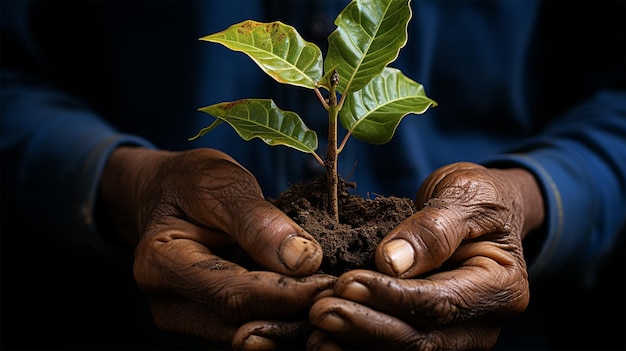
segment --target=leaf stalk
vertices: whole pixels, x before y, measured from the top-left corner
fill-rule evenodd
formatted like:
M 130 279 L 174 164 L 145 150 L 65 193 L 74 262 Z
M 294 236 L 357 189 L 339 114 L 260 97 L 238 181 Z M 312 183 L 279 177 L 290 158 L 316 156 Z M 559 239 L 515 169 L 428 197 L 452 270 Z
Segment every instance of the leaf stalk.
M 317 87 L 314 90 L 318 98 L 327 112 L 330 108 L 326 100 L 321 93 Z

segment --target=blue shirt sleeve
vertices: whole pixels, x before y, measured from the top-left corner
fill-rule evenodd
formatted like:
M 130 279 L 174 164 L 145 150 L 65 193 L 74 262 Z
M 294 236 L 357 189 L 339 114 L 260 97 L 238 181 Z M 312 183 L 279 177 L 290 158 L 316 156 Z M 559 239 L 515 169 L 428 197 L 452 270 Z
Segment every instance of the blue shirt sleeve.
M 582 282 L 590 284 L 595 270 L 604 254 L 611 250 L 625 224 L 624 217 L 626 210 L 626 95 L 624 91 L 601 91 L 584 102 L 568 110 L 542 134 L 529 140 L 518 152 L 505 155 L 495 155 L 485 160 L 486 166 L 503 167 L 519 166 L 530 170 L 539 182 L 543 191 L 546 213 L 543 242 L 537 247 L 537 252 L 529 252 L 529 273 L 532 278 L 582 273 Z
M 33 224 L 43 233 L 54 233 L 54 237 L 43 238 L 54 245 L 73 252 L 91 252 L 95 250 L 105 254 L 116 254 L 119 248 L 114 245 L 115 240 L 105 239 L 95 229 L 93 211 L 98 192 L 100 176 L 109 155 L 113 149 L 121 145 L 130 145 L 153 147 L 151 143 L 139 137 L 119 133 L 79 100 L 69 94 L 19 72 L 2 70 L 2 156 L 11 160 L 10 167 L 3 167 L 2 175 L 6 184 L 11 184 L 11 190 L 18 205 L 24 212 L 28 221 Z
M 414 191 L 417 183 L 442 163 L 470 161 L 496 167 L 524 167 L 532 171 L 542 186 L 547 210 L 545 228 L 530 236 L 526 248 L 531 277 L 591 271 L 615 241 L 624 225 L 625 202 L 626 132 L 625 92 L 601 87 L 585 101 L 579 103 L 574 88 L 590 88 L 582 75 L 592 65 L 594 77 L 604 77 L 603 67 L 611 68 L 615 57 L 623 57 L 623 36 L 617 38 L 621 49 L 606 56 L 590 50 L 580 54 L 578 36 L 568 36 L 573 46 L 551 61 L 551 52 L 544 50 L 566 41 L 551 30 L 561 28 L 568 34 L 572 27 L 553 25 L 555 18 L 566 19 L 557 5 L 552 15 L 540 19 L 540 2 L 415 2 L 412 43 L 402 50 L 403 70 L 426 85 L 431 96 L 441 104 L 424 118 L 407 118 L 392 145 L 349 147 L 343 155 L 347 175 L 358 159 L 359 187 L 365 191 L 406 195 Z M 130 115 L 150 130 L 125 128 L 113 119 L 127 114 L 107 114 L 108 122 L 83 101 L 52 83 L 48 84 L 35 72 L 36 79 L 19 72 L 2 70 L 2 177 L 32 222 L 43 228 L 59 228 L 64 240 L 79 248 L 94 243 L 105 244 L 93 228 L 92 211 L 101 171 L 110 152 L 120 144 L 167 148 L 180 143 L 177 138 L 161 132 L 174 114 L 144 112 L 145 105 L 157 99 L 150 89 L 149 99 L 137 100 L 137 92 L 151 84 L 160 89 L 165 86 L 146 79 L 128 85 L 120 96 L 138 106 Z M 129 28 L 116 24 L 108 29 L 120 28 L 118 35 L 106 39 L 125 49 L 124 56 L 105 61 L 118 62 L 132 57 L 138 64 L 121 74 L 124 78 L 147 62 L 160 62 L 154 67 L 205 67 L 209 75 L 197 80 L 210 85 L 202 94 L 202 104 L 220 100 L 221 92 L 228 98 L 248 97 L 242 90 L 264 91 L 262 97 L 272 93 L 237 77 L 229 74 L 240 69 L 244 78 L 249 74 L 231 62 L 233 54 L 208 45 L 197 46 L 205 53 L 178 54 L 163 60 L 164 54 L 135 49 L 138 38 L 131 34 L 136 28 L 134 18 Z M 241 148 L 229 135 L 203 139 L 203 146 L 218 147 L 242 161 L 261 181 L 286 183 L 275 174 L 305 169 L 302 163 L 291 162 L 294 153 L 285 152 L 290 162 L 277 162 L 280 150 Z M 24 34 L 28 22 L 21 21 L 3 5 L 2 37 L 4 50 L 11 30 L 16 30 L 15 38 L 36 62 L 28 67 L 45 67 L 44 57 Z M 214 17 L 200 18 L 211 28 L 203 28 L 202 35 L 223 28 L 217 19 L 230 23 L 223 13 L 236 13 L 212 8 L 214 4 L 207 2 L 202 7 Z M 555 117 L 544 113 L 544 100 L 554 99 L 553 92 L 560 92 L 569 109 Z M 210 84 L 222 76 L 231 80 L 234 96 L 225 88 Z M 533 47 L 538 24 L 551 25 L 539 38 L 545 46 Z M 606 37 L 606 32 L 580 26 L 574 16 L 570 23 L 581 31 L 597 30 L 596 37 Z M 196 56 L 208 59 L 228 61 L 209 70 L 209 61 L 195 62 Z M 597 55 L 603 58 L 599 64 L 582 65 Z M 623 62 L 616 75 L 623 90 Z M 176 115 L 180 121 L 192 120 L 189 114 Z M 61 54 L 63 63 L 78 53 Z M 170 144 L 164 144 L 159 135 L 175 140 Z M 173 42 L 193 36 L 180 33 Z M 290 96 L 282 100 L 303 106 Z M 613 41 L 595 45 L 612 48 Z M 267 167 L 267 160 L 273 160 L 278 167 Z M 201 144 L 185 144 L 181 148 L 194 147 Z M 73 236 L 74 228 L 81 228 L 79 235 Z M 533 243 L 530 237 L 539 238 L 540 243 Z M 198 130 L 181 133 L 190 136 Z M 92 85 L 101 81 L 85 80 Z M 550 82 L 550 73 L 557 73 Z

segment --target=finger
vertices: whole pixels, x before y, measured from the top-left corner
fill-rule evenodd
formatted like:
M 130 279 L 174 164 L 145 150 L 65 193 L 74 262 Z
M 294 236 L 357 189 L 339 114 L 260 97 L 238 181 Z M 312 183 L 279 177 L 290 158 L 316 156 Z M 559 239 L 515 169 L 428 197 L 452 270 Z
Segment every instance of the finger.
M 225 349 L 229 349 L 233 338 L 237 329 L 237 325 L 229 321 L 205 308 L 202 304 L 188 300 L 171 296 L 156 295 L 151 298 L 151 307 L 153 318 L 158 329 L 184 335 L 193 335 L 204 339 L 211 343 L 213 347 L 219 347 Z
M 302 276 L 314 273 L 320 266 L 322 259 L 322 249 L 317 241 L 280 210 L 264 199 L 261 189 L 253 175 L 238 163 L 226 155 L 218 152 L 200 149 L 185 154 L 179 162 L 193 163 L 193 169 L 201 168 L 195 175 L 185 178 L 186 184 L 176 184 L 176 188 L 194 189 L 177 202 L 186 216 L 207 228 L 213 228 L 230 234 L 244 250 L 258 263 L 269 270 L 294 276 Z M 198 154 L 207 158 L 211 162 L 201 162 L 199 166 Z M 179 177 L 172 180 L 179 181 Z
M 467 235 L 464 220 L 464 215 L 457 205 L 452 205 L 448 207 L 428 207 L 421 210 L 402 222 L 395 228 L 380 242 L 375 254 L 375 260 L 377 268 L 388 275 L 406 278 L 414 277 L 432 270 L 442 265 L 452 254 Z
M 375 272 L 364 270 L 356 270 L 343 274 L 338 280 L 335 286 L 336 296 L 366 305 L 374 309 L 397 317 L 413 326 L 432 328 L 463 322 L 479 316 L 494 314 L 501 316 L 514 315 L 522 312 L 529 302 L 528 282 L 523 272 L 518 269 L 502 266 L 493 260 L 480 256 L 465 261 L 464 265 L 454 270 L 433 274 L 424 279 L 399 279 Z
M 332 297 L 328 297 L 319 300 L 314 304 L 309 312 L 309 318 L 313 326 L 321 329 L 332 335 L 334 339 L 344 342 L 348 341 L 351 345 L 364 346 L 375 349 L 396 349 L 406 345 L 411 345 L 415 343 L 411 338 L 415 334 L 412 328 L 407 324 L 398 319 L 386 314 L 377 312 L 363 305 L 348 300 Z M 355 335 L 360 336 L 355 339 Z
M 141 288 L 148 292 L 173 293 L 205 305 L 212 311 L 235 321 L 247 321 L 253 319 L 268 318 L 306 312 L 316 294 L 330 288 L 336 278 L 325 275 L 313 275 L 298 279 L 289 277 L 273 272 L 251 272 L 240 266 L 216 256 L 205 246 L 199 243 L 199 237 L 206 237 L 210 234 L 204 229 L 175 218 L 169 218 L 159 227 L 168 228 L 146 237 L 138 244 L 136 254 L 140 259 L 135 260 L 135 279 Z
M 220 349 L 249 350 L 302 349 L 303 341 L 312 330 L 311 324 L 305 319 L 289 321 L 281 320 L 263 320 L 248 322 L 238 327 L 234 324 L 206 309 L 203 305 L 187 300 L 168 297 L 158 296 L 151 299 L 152 312 L 156 325 L 159 329 L 186 335 L 193 335 L 205 339 L 210 342 L 212 347 L 220 347 Z
M 432 179 L 436 181 L 429 199 L 421 210 L 401 223 L 380 243 L 376 253 L 376 263 L 379 270 L 387 274 L 404 278 L 413 277 L 426 273 L 440 266 L 449 259 L 463 240 L 474 239 L 487 234 L 493 234 L 493 241 L 504 242 L 517 240 L 511 233 L 519 232 L 518 221 L 511 217 L 516 215 L 513 210 L 502 203 L 502 195 L 499 188 L 486 173 L 486 168 L 475 165 L 463 163 L 454 168 L 455 172 L 447 174 L 448 168 L 443 168 L 443 179 L 435 176 L 440 174 L 435 172 Z M 426 182 L 423 187 L 430 188 L 433 184 Z
M 307 339 L 306 351 L 317 351 L 321 350 L 330 351 L 342 351 L 346 349 L 340 347 L 330 334 L 320 329 L 315 329 Z
M 308 334 L 312 332 L 312 327 L 306 318 L 292 321 L 278 320 L 262 320 L 249 322 L 240 327 L 236 332 L 233 338 L 232 346 L 234 350 L 271 350 L 279 348 L 284 349 L 301 349 L 304 345 L 302 344 Z
M 444 349 L 448 350 L 475 349 L 488 349 L 495 344 L 499 331 L 499 327 L 484 321 L 475 321 L 447 327 L 431 329 L 417 329 L 397 318 L 351 301 L 333 297 L 321 299 L 315 303 L 311 309 L 309 316 L 313 325 L 323 330 L 325 334 L 317 334 L 310 337 L 308 343 L 317 347 L 321 345 L 333 345 L 341 344 L 344 348 L 385 350 L 400 349 L 423 350 Z
M 258 263 L 270 270 L 293 276 L 302 276 L 314 273 L 321 265 L 323 254 L 320 244 L 308 233 L 285 214 L 267 201 L 261 200 L 242 204 L 239 210 L 248 215 L 242 217 L 240 222 L 236 223 L 234 234 L 239 245 Z

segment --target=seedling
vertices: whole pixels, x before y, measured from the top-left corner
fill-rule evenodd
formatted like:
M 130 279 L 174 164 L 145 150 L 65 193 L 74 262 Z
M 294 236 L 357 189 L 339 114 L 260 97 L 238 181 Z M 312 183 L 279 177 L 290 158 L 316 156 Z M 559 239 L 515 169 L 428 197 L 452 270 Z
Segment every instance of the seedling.
M 426 96 L 423 86 L 407 77 L 400 70 L 387 66 L 395 60 L 407 41 L 407 26 L 411 17 L 410 0 L 353 0 L 343 9 L 334 22 L 337 27 L 328 37 L 328 52 L 324 59 L 319 47 L 303 39 L 294 27 L 278 22 L 265 23 L 249 20 L 231 26 L 223 31 L 205 36 L 201 40 L 220 44 L 232 50 L 246 54 L 267 74 L 278 82 L 312 89 L 328 113 L 328 137 L 327 154 L 323 160 L 317 153 L 318 143 L 317 134 L 308 128 L 297 113 L 280 109 L 271 99 L 246 99 L 219 103 L 198 109 L 217 118 L 212 124 L 200 130 L 190 141 L 202 136 L 224 122 L 229 123 L 244 140 L 259 138 L 269 145 L 284 145 L 312 155 L 327 171 L 330 215 L 339 221 L 337 159 L 350 136 L 371 144 L 384 144 L 391 140 L 402 118 L 409 114 L 421 114 L 438 104 Z M 337 121 L 346 129 L 346 135 L 338 146 Z M 325 96 L 320 89 L 327 91 Z

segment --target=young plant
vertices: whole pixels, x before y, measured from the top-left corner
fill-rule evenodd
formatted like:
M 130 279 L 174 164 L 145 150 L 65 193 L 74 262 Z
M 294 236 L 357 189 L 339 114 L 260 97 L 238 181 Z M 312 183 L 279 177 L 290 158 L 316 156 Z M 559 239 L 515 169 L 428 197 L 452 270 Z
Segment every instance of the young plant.
M 386 66 L 396 59 L 400 50 L 407 43 L 407 26 L 411 17 L 410 0 L 352 0 L 341 12 L 335 20 L 337 28 L 328 38 L 329 49 L 325 59 L 316 44 L 305 41 L 293 27 L 280 22 L 264 23 L 248 20 L 231 26 L 223 31 L 202 37 L 201 40 L 218 43 L 232 50 L 242 52 L 248 56 L 267 74 L 278 82 L 303 87 L 313 90 L 328 113 L 328 137 L 327 154 L 323 160 L 316 152 L 318 145 L 317 134 L 306 126 L 298 114 L 294 112 L 282 110 L 270 99 L 244 99 L 231 102 L 223 102 L 198 109 L 217 118 L 212 124 L 200 130 L 190 141 L 202 136 L 224 122 L 229 123 L 244 140 L 259 138 L 269 145 L 284 145 L 312 155 L 327 169 L 330 215 L 339 221 L 337 158 L 350 136 L 371 144 L 385 144 L 392 138 L 402 118 L 411 113 L 422 114 L 430 107 L 437 106 L 436 102 L 426 96 L 423 86 L 407 77 L 400 70 Z M 337 121 L 348 131 L 338 146 Z M 326 97 L 319 89 L 327 90 Z

